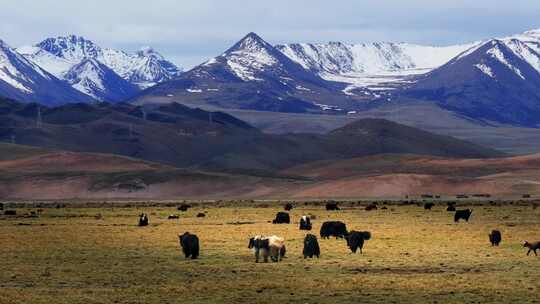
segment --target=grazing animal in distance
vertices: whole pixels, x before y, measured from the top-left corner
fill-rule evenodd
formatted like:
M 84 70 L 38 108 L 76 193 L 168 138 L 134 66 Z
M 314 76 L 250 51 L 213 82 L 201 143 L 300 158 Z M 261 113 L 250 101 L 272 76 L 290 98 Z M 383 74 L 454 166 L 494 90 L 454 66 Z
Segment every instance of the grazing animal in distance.
M 182 212 L 188 211 L 189 208 L 191 208 L 191 205 L 186 204 L 182 204 L 176 208 L 180 211 L 184 211 Z
M 179 219 L 179 215 L 176 215 L 172 214 L 168 216 L 168 219 Z
M 456 209 L 454 205 L 449 205 L 446 210 L 446 211 L 451 212 L 457 211 L 456 210 Z
M 474 210 L 468 209 L 464 209 L 466 210 L 457 210 L 455 213 L 454 218 L 454 222 L 459 222 L 460 219 L 464 219 L 467 223 L 473 211 Z
M 346 224 L 342 222 L 338 221 L 328 221 L 323 223 L 320 230 L 320 235 L 322 239 L 326 238 L 327 239 L 331 236 L 333 236 L 337 238 L 343 238 L 347 233 L 347 231 Z
M 312 225 L 311 222 L 310 217 L 306 216 L 302 216 L 300 220 L 300 222 L 299 229 L 302 230 L 308 230 L 308 231 L 312 229 Z
M 9 215 L 13 216 L 18 214 L 17 213 L 16 210 L 5 210 L 4 213 L 4 215 Z
M 424 209 L 427 210 L 431 210 L 435 205 L 435 204 L 431 202 L 429 203 L 425 203 L 424 205 Z
M 290 217 L 288 213 L 284 212 L 278 212 L 276 215 L 275 219 L 271 222 L 274 224 L 289 224 L 290 222 Z
M 498 230 L 492 230 L 490 234 L 489 235 L 489 239 L 493 247 L 494 246 L 499 246 L 500 243 L 502 239 L 502 235 L 500 231 Z
M 198 213 L 197 216 L 198 218 L 205 217 L 206 217 L 206 214 L 204 213 Z
M 364 243 L 364 241 L 367 240 L 371 239 L 371 233 L 367 231 L 362 231 L 360 232 L 356 231 L 352 231 L 346 235 L 345 238 L 347 242 L 348 247 L 351 249 L 352 253 L 356 253 L 356 252 L 359 248 L 360 252 L 361 254 Z
M 269 250 L 269 240 L 266 238 L 259 235 L 249 239 L 249 241 L 248 248 L 253 250 L 253 251 L 255 255 L 256 261 L 257 264 L 259 261 L 260 255 L 262 254 L 265 263 L 268 262 Z
M 284 210 L 286 211 L 290 211 L 294 208 L 293 204 L 289 203 L 287 203 L 286 205 L 285 203 Z
M 329 211 L 340 210 L 340 209 L 337 203 L 332 202 L 328 202 L 327 204 L 326 202 L 326 210 Z
M 315 256 L 318 258 L 320 257 L 320 248 L 316 236 L 312 234 L 307 234 L 305 238 L 304 239 L 303 255 L 305 260 L 307 257 L 312 258 Z
M 540 241 L 538 242 L 529 243 L 528 241 L 524 241 L 523 247 L 525 247 L 529 248 L 528 253 L 527 251 L 527 256 L 529 255 L 531 251 L 533 251 L 536 257 L 537 255 L 537 254 L 536 250 L 540 248 Z
M 273 262 L 279 262 L 286 255 L 286 250 L 283 238 L 274 235 L 272 236 L 264 236 L 258 235 L 249 239 L 248 247 L 254 251 L 256 259 L 256 263 L 258 263 L 261 253 L 265 263 L 268 262 L 269 255 Z
M 365 207 L 366 212 L 367 211 L 377 210 L 378 208 L 376 204 L 371 204 Z
M 139 224 L 137 224 L 141 227 L 146 226 L 148 226 L 149 222 L 149 218 L 148 218 L 147 214 L 143 213 L 141 215 L 140 213 L 139 220 Z
M 281 261 L 284 256 L 286 251 L 285 247 L 284 238 L 273 235 L 268 237 L 269 243 L 269 255 L 273 262 L 277 262 Z
M 199 240 L 197 236 L 197 235 L 187 232 L 183 233 L 185 234 L 179 235 L 179 239 L 180 245 L 186 258 L 197 259 L 199 255 Z

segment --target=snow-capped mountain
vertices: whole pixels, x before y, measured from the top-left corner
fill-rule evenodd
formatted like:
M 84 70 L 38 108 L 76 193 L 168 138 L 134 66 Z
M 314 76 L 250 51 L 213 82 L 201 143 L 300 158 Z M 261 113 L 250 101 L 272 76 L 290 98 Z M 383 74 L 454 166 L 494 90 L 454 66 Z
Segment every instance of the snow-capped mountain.
M 84 60 L 90 58 L 95 59 L 108 67 L 124 79 L 136 85 L 142 89 L 152 86 L 160 82 L 172 79 L 180 74 L 181 70 L 172 63 L 164 59 L 159 53 L 148 47 L 143 48 L 142 50 L 134 54 L 129 54 L 125 52 L 109 48 L 102 48 L 91 41 L 79 36 L 72 35 L 64 37 L 49 38 L 31 47 L 22 47 L 17 50 L 26 57 L 58 77 L 62 78 L 67 71 Z
M 540 126 L 540 54 L 529 46 L 526 42 L 513 38 L 502 39 L 493 39 L 478 45 L 462 53 L 441 67 L 419 77 L 416 83 L 405 89 L 405 94 L 413 97 L 435 101 L 444 107 L 474 118 L 505 123 L 532 126 Z
M 27 102 L 38 102 L 49 105 L 54 105 L 72 102 L 88 102 L 93 99 L 75 90 L 65 82 L 60 80 L 23 56 L 18 53 L 4 42 L 0 39 L 0 96 Z
M 79 63 L 72 67 L 69 71 L 64 74 L 64 79 L 76 89 L 98 100 L 116 102 L 121 101 L 133 96 L 139 91 L 138 87 L 125 80 L 105 65 L 93 58 L 85 58 Z
M 345 91 L 349 93 L 353 90 L 359 88 L 365 88 L 376 91 L 390 90 L 409 82 L 410 76 L 425 73 L 444 64 L 457 55 L 475 44 L 468 44 L 442 47 L 426 46 L 403 43 L 380 42 L 365 44 L 346 44 L 339 42 L 331 42 L 326 44 L 310 44 L 306 43 L 296 44 L 278 45 L 277 48 L 294 61 L 302 65 L 306 69 L 316 73 L 326 80 L 343 82 L 351 84 Z
M 138 98 L 138 102 L 149 102 L 162 101 L 166 99 L 171 102 L 181 97 L 184 102 L 213 104 L 229 108 L 235 108 L 293 112 L 320 111 L 323 107 L 339 109 L 339 105 L 333 102 L 346 103 L 347 96 L 338 92 L 345 86 L 327 81 L 296 63 L 270 44 L 254 33 L 250 33 L 219 56 L 215 57 L 183 74 L 176 80 L 164 83 L 146 91 L 144 95 Z

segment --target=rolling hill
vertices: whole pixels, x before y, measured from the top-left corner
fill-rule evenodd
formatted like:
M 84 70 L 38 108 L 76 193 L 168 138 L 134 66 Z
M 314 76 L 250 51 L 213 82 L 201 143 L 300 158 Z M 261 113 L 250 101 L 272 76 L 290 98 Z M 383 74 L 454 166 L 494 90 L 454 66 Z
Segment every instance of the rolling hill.
M 448 137 L 437 135 L 384 120 L 376 119 L 361 120 L 325 134 L 265 134 L 246 123 L 227 114 L 194 109 L 178 104 L 152 105 L 141 107 L 128 104 L 75 104 L 52 108 L 41 107 L 35 104 L 22 104 L 8 101 L 0 104 L 0 140 L 39 147 L 80 152 L 96 152 L 123 155 L 185 168 L 200 168 L 211 171 L 256 172 L 270 176 L 277 170 L 307 162 L 328 159 L 340 159 L 384 153 L 408 153 L 455 157 L 484 157 L 503 156 L 500 152 Z

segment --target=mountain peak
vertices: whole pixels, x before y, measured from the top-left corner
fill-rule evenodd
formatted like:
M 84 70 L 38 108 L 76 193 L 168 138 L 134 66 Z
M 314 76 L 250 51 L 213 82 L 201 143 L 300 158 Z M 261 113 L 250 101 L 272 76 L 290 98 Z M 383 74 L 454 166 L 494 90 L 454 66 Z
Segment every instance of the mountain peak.
M 145 57 L 150 58 L 154 58 L 158 60 L 165 60 L 165 58 L 158 52 L 153 48 L 149 46 L 145 46 L 141 48 L 140 49 L 140 50 L 136 52 L 137 56 L 143 58 Z
M 81 59 L 85 57 L 97 57 L 103 51 L 93 41 L 85 39 L 84 37 L 75 35 L 70 35 L 66 36 L 59 36 L 55 38 L 48 38 L 37 44 L 36 46 L 58 57 L 66 59 Z
M 226 52 L 227 53 L 239 51 L 260 51 L 261 49 L 265 49 L 270 50 L 274 47 L 271 45 L 254 32 L 250 32 Z

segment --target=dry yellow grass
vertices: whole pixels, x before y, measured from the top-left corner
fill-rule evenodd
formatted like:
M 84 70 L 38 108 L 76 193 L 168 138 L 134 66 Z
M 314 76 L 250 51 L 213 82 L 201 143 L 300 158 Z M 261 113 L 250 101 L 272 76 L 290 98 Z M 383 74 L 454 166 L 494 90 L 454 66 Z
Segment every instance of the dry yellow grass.
M 144 208 L 93 208 L 45 209 L 40 218 L 1 218 L 0 223 L 0 303 L 238 303 L 242 302 L 263 303 L 539 303 L 540 257 L 527 256 L 521 240 L 540 240 L 540 209 L 534 210 L 529 206 L 493 206 L 475 207 L 471 222 L 454 224 L 450 214 L 441 205 L 428 212 L 417 206 L 389 206 L 387 210 L 367 212 L 360 208 L 331 212 L 324 211 L 322 207 L 301 207 L 291 212 L 294 225 L 273 225 L 268 223 L 282 205 L 268 208 L 198 207 L 183 213 L 171 208 L 152 207 Z M 374 237 L 364 245 L 364 254 L 351 255 L 343 240 L 320 240 L 322 255 L 320 259 L 304 260 L 301 255 L 304 232 L 297 230 L 299 217 L 305 214 L 316 215 L 313 233 L 318 235 L 320 224 L 326 220 L 344 220 L 350 229 L 371 231 Z M 255 264 L 253 255 L 247 248 L 248 237 L 257 234 L 276 234 L 286 237 L 288 256 L 282 263 Z M 180 251 L 177 235 L 186 231 L 197 234 L 202 242 L 200 260 L 185 260 Z M 495 227 L 503 232 L 503 242 L 499 248 L 491 248 L 487 235 Z M 142 228 L 137 227 L 137 214 L 144 211 L 150 215 L 150 226 Z M 181 213 L 181 220 L 166 220 L 170 213 Z M 195 218 L 196 214 L 204 210 L 208 211 L 207 218 Z M 256 222 L 252 224 L 235 225 L 234 222 Z

